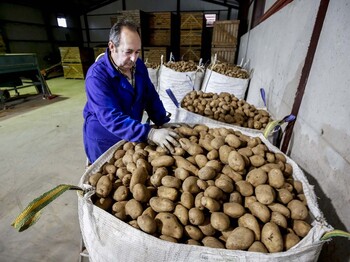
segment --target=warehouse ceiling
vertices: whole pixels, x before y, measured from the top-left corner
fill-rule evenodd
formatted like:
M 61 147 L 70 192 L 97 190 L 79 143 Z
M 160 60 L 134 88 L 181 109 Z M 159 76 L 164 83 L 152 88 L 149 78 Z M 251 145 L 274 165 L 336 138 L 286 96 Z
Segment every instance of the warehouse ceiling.
M 51 1 L 43 0 L 1 0 L 1 2 L 5 2 L 27 6 L 41 9 L 45 11 L 51 11 L 59 13 L 72 13 L 81 15 L 114 2 L 119 1 L 123 1 L 125 6 L 125 0 L 55 0 Z M 229 8 L 238 9 L 239 5 L 239 2 L 248 0 L 202 0 L 200 1 L 221 5 Z

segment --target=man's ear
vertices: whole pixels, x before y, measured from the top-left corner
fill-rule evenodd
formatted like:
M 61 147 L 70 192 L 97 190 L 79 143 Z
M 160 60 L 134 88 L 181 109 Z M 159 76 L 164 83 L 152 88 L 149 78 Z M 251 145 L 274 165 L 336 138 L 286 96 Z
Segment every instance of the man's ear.
M 111 52 L 116 49 L 116 48 L 113 42 L 111 41 L 109 41 L 108 44 L 109 49 Z

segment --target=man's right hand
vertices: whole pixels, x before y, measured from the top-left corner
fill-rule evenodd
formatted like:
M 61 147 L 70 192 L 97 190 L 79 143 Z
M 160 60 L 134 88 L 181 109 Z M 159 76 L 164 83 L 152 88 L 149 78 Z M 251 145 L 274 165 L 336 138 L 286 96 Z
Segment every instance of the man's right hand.
M 153 128 L 152 127 L 148 135 L 148 139 L 153 142 L 157 145 L 167 149 L 170 153 L 174 152 L 174 147 L 179 146 L 180 146 L 179 142 L 177 140 L 180 138 L 178 134 L 174 131 L 170 129 L 164 128 L 157 129 Z

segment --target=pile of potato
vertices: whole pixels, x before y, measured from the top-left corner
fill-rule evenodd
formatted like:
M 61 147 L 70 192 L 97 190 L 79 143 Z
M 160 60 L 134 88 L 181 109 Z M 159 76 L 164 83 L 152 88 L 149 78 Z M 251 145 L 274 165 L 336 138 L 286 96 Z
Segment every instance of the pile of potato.
M 219 121 L 226 123 L 248 128 L 260 130 L 264 130 L 267 124 L 272 120 L 268 112 L 262 109 L 257 109 L 252 105 L 248 103 L 243 99 L 239 99 L 232 94 L 225 92 L 219 94 L 213 93 L 207 93 L 195 90 L 188 93 L 183 99 L 181 103 L 181 107 L 191 112 Z
M 249 74 L 247 71 L 236 65 L 234 65 L 227 63 L 216 63 L 210 66 L 209 65 L 209 69 L 218 73 L 221 74 L 231 77 L 244 79 L 248 79 L 249 78 Z
M 89 183 L 97 188 L 93 200 L 94 204 L 111 213 L 116 217 L 136 228 L 161 239 L 173 242 L 219 248 L 270 253 L 288 250 L 306 236 L 311 228 L 308 222 L 309 213 L 301 182 L 292 179 L 293 169 L 283 154 L 271 152 L 260 138 L 247 136 L 238 131 L 225 128 L 209 128 L 205 125 L 183 126 L 174 128 L 181 136 L 179 142 L 182 146 L 175 148 L 175 153 L 169 154 L 164 149 L 143 143 L 135 143 L 127 142 L 115 151 L 114 156 L 109 162 L 104 164 L 100 171 L 89 176 Z
M 160 66 L 160 64 L 158 63 L 147 62 L 146 64 L 145 62 L 146 67 L 149 68 L 154 69 L 158 69 Z
M 170 61 L 165 64 L 164 65 L 169 68 L 177 72 L 192 72 L 197 70 L 198 68 L 198 64 L 197 64 L 190 60 L 191 61 L 181 61 L 173 62 L 175 61 Z

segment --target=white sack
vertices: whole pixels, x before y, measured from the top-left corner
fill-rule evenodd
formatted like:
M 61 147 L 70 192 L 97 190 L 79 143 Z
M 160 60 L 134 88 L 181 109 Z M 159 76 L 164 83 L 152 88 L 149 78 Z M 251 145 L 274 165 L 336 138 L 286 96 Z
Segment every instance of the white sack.
M 166 92 L 166 89 L 171 89 L 179 103 L 187 93 L 193 90 L 199 90 L 203 79 L 204 74 L 203 69 L 200 68 L 196 71 L 184 72 L 178 72 L 174 70 L 163 65 L 161 65 L 159 76 L 159 88 L 158 92 L 166 110 L 172 114 L 171 120 L 176 111 L 176 107 Z
M 151 68 L 147 68 L 150 79 L 156 90 L 158 92 L 159 89 L 158 82 L 159 68 L 155 69 Z
M 247 89 L 249 81 L 249 79 L 244 79 L 231 77 L 221 74 L 209 69 L 207 69 L 205 73 L 204 79 L 202 83 L 201 90 L 204 92 L 210 92 L 217 93 L 226 92 L 230 93 L 234 95 L 239 99 L 244 99 L 245 93 Z
M 109 161 L 113 157 L 115 150 L 125 142 L 121 141 L 113 146 L 89 167 L 83 175 L 80 180 L 79 186 L 90 190 L 84 196 L 78 195 L 78 211 L 81 230 L 84 242 L 89 253 L 89 261 L 93 262 L 128 261 L 162 262 L 189 261 L 241 261 L 264 262 L 293 261 L 298 262 L 317 261 L 318 257 L 325 242 L 320 240 L 324 233 L 334 229 L 326 223 L 317 203 L 317 198 L 312 186 L 308 182 L 302 170 L 298 167 L 296 163 L 286 156 L 287 162 L 292 165 L 294 172 L 293 177 L 302 182 L 305 195 L 313 222 L 310 232 L 296 246 L 285 252 L 265 254 L 262 253 L 211 248 L 207 247 L 173 243 L 159 239 L 134 228 L 118 219 L 107 212 L 95 206 L 91 201 L 91 196 L 95 193 L 93 188 L 86 184 L 90 175 L 100 170 L 103 164 Z M 272 152 L 280 152 L 277 148 L 272 145 L 264 138 L 262 134 L 251 134 L 250 132 L 240 131 L 247 135 L 260 137 Z M 221 125 L 207 124 L 210 128 L 223 126 Z

